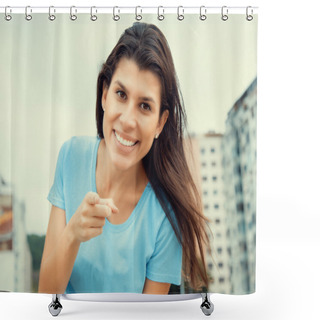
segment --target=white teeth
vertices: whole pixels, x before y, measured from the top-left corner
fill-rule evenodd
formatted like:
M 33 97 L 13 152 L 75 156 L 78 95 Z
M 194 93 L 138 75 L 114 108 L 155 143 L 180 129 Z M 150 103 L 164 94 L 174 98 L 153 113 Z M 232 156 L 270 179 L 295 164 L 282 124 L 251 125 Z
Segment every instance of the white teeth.
M 115 130 L 115 135 L 117 139 L 122 145 L 127 146 L 132 146 L 136 143 L 134 142 L 123 139 L 120 135 L 119 136 Z

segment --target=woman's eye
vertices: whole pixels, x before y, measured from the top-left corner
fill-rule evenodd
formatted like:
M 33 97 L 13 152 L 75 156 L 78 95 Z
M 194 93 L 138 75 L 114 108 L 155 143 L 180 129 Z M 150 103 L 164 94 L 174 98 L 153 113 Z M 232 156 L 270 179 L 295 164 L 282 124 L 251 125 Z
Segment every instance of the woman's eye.
M 151 110 L 151 108 L 149 104 L 145 103 L 141 103 L 140 107 L 144 110 Z
M 116 92 L 118 96 L 122 99 L 126 99 L 126 95 L 123 91 L 119 90 Z

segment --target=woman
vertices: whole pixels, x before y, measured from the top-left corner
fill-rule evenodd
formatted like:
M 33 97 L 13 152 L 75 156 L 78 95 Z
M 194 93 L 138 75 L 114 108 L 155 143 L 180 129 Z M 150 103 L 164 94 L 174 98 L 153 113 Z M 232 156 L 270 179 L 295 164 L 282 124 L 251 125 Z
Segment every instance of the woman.
M 61 148 L 57 164 L 54 183 L 48 197 L 52 206 L 40 271 L 39 292 L 54 293 L 109 292 L 132 292 L 158 294 L 168 294 L 171 284 L 180 285 L 181 269 L 194 287 L 208 285 L 204 259 L 204 245 L 208 243 L 206 232 L 206 220 L 202 215 L 200 198 L 186 163 L 183 143 L 184 139 L 185 113 L 178 87 L 171 52 L 164 36 L 156 26 L 143 23 L 136 23 L 123 33 L 104 65 L 98 77 L 96 111 L 98 138 L 75 137 L 66 142 Z

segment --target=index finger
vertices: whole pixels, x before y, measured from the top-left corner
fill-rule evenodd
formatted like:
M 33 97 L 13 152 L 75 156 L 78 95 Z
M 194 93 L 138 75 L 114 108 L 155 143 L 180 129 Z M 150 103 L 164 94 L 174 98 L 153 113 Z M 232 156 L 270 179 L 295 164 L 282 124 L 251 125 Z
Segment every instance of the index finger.
M 112 213 L 118 213 L 119 211 L 119 210 L 115 205 L 112 199 L 111 198 L 107 199 L 100 198 L 99 200 L 99 204 L 102 205 L 106 205 L 110 207 L 112 211 Z

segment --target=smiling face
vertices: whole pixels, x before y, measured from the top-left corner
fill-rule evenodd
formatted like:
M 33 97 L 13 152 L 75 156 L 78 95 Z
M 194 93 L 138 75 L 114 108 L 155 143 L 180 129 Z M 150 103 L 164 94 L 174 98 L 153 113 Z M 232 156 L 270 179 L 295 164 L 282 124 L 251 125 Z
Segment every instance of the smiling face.
M 107 150 L 108 158 L 117 169 L 124 170 L 134 167 L 138 168 L 143 158 L 149 151 L 153 143 L 156 136 L 160 135 L 168 116 L 168 110 L 164 111 L 160 118 L 161 96 L 161 85 L 160 81 L 156 75 L 150 71 L 146 70 L 140 70 L 135 61 L 123 57 L 119 62 L 111 80 L 110 86 L 104 88 L 101 101 L 104 110 L 103 125 L 103 133 Z

